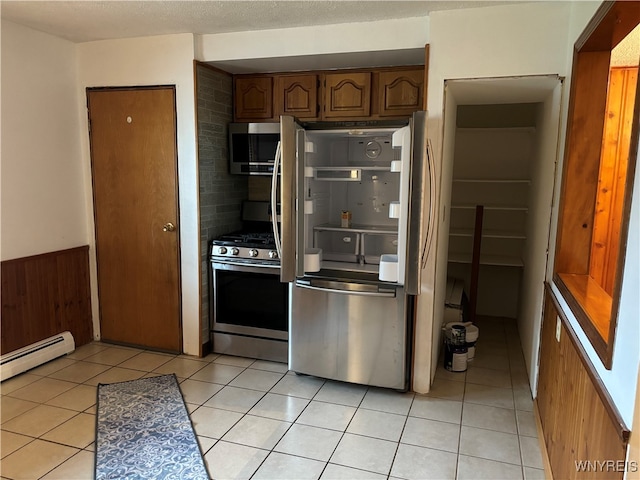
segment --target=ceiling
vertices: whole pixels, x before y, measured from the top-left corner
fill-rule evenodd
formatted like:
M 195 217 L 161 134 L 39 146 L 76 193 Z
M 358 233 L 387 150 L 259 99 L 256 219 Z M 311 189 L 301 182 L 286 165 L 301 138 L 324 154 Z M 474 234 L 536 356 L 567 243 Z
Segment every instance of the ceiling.
M 421 0 L 399 1 L 379 0 L 375 1 L 327 0 L 280 1 L 260 0 L 249 1 L 239 0 L 216 1 L 212 0 L 199 0 L 169 1 L 155 0 L 137 1 L 19 1 L 1 0 L 1 18 L 78 43 L 108 39 L 183 33 L 210 34 L 332 24 L 359 22 L 428 16 L 432 11 L 474 8 L 516 2 L 494 1 Z

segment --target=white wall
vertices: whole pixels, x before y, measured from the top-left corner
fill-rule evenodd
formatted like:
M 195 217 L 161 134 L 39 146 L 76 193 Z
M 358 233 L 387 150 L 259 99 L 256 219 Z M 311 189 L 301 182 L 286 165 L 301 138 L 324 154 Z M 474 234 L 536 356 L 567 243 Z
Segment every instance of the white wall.
M 627 461 L 636 463 L 636 465 L 640 465 L 640 389 L 637 389 L 635 399 L 635 409 L 629 442 L 628 454 Z M 637 468 L 635 472 L 627 472 L 625 476 L 626 480 L 640 480 L 640 468 Z M 640 384 L 640 370 L 639 370 L 637 382 Z
M 522 281 L 522 298 L 518 318 L 518 328 L 532 391 L 535 397 L 537 386 L 540 337 L 543 311 L 544 285 L 546 265 L 542 259 L 547 258 L 547 248 L 553 249 L 553 244 L 549 244 L 550 220 L 554 187 L 555 168 L 558 157 L 558 132 L 562 125 L 560 121 L 560 111 L 563 86 L 558 80 L 557 87 L 551 92 L 545 102 L 539 106 L 536 123 L 537 127 L 537 151 L 532 163 L 530 197 L 534 203 L 530 205 L 527 226 L 527 241 L 524 260 L 525 268 Z
M 534 3 L 515 5 L 504 5 L 486 8 L 433 12 L 430 16 L 430 55 L 428 109 L 430 113 L 430 130 L 436 156 L 442 163 L 443 103 L 445 80 L 454 79 L 554 74 L 566 75 L 568 67 L 566 54 L 567 32 L 571 11 L 571 4 L 567 2 Z M 431 303 L 425 294 L 418 303 L 419 321 L 431 324 L 433 318 L 433 357 L 428 370 L 424 364 L 415 365 L 416 375 L 424 379 L 435 374 L 437 349 L 440 345 L 436 329 L 443 317 L 444 297 L 446 282 L 450 195 L 452 172 L 452 160 L 442 164 L 440 219 L 438 227 L 438 252 L 435 285 L 423 285 L 423 293 L 435 295 Z M 425 336 L 415 340 L 418 345 L 426 344 L 429 339 Z
M 427 44 L 429 17 L 415 17 L 417 18 L 307 27 L 241 32 L 198 36 L 196 44 L 196 59 L 203 61 L 216 61 L 327 54 L 422 48 Z
M 79 136 L 80 122 L 76 106 L 77 90 L 75 48 L 74 43 L 2 20 L 1 28 L 2 63 L 1 82 L 1 152 L 2 156 L 1 211 L 1 259 L 6 260 L 89 244 L 83 166 Z
M 82 133 L 82 153 L 84 165 L 91 165 L 86 112 L 86 87 L 159 85 L 176 85 L 176 90 L 180 237 L 183 349 L 186 354 L 199 355 L 200 337 L 199 290 L 200 286 L 199 263 L 198 202 L 197 156 L 196 149 L 194 77 L 194 42 L 192 34 L 173 35 L 82 43 L 77 46 L 79 85 L 77 93 L 80 99 L 81 124 L 79 128 Z M 92 203 L 90 170 L 85 169 L 84 185 L 87 196 Z M 92 301 L 94 308 L 94 324 L 98 321 L 98 307 L 97 290 L 92 291 Z M 95 254 L 91 258 L 92 284 L 97 285 Z M 91 212 L 86 218 L 93 233 L 93 216 Z M 95 247 L 95 238 L 92 232 L 91 243 Z M 98 332 L 98 325 L 94 325 L 94 330 Z M 92 204 L 88 211 L 93 212 Z

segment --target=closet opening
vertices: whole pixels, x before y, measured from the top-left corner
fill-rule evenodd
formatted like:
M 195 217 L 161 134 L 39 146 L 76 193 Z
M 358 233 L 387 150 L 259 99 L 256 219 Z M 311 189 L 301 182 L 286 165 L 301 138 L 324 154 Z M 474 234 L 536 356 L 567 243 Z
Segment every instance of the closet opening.
M 472 315 L 474 309 L 478 317 L 498 317 L 517 328 L 529 372 L 529 377 L 533 392 L 537 370 L 537 358 L 549 240 L 557 152 L 562 81 L 557 75 L 484 79 L 450 80 L 445 84 L 445 124 L 443 154 L 443 191 L 450 187 L 447 278 L 463 280 Z M 489 345 L 483 347 L 480 339 L 478 351 L 491 354 Z M 480 250 L 474 256 L 474 244 Z

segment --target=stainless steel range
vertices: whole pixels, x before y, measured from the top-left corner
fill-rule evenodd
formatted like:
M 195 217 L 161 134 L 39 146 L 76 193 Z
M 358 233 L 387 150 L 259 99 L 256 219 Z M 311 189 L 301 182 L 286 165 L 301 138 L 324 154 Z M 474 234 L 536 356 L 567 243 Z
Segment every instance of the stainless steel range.
M 212 300 L 211 307 L 213 352 L 283 362 L 288 362 L 288 327 L 289 285 L 279 282 L 280 260 L 277 253 L 270 217 L 270 204 L 266 202 L 244 202 L 243 207 L 244 230 L 221 236 L 213 240 L 210 245 Z
M 222 261 L 235 261 L 257 265 L 279 268 L 280 263 L 275 244 L 274 236 L 272 232 L 237 232 L 224 235 L 212 241 L 211 258 Z

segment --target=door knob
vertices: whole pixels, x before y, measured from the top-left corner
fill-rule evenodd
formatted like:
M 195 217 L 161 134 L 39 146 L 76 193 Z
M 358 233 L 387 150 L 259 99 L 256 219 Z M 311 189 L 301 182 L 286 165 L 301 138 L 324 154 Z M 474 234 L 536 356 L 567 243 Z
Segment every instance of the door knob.
M 175 227 L 171 222 L 167 223 L 163 226 L 163 231 L 166 232 L 171 232 L 175 231 L 176 228 Z

